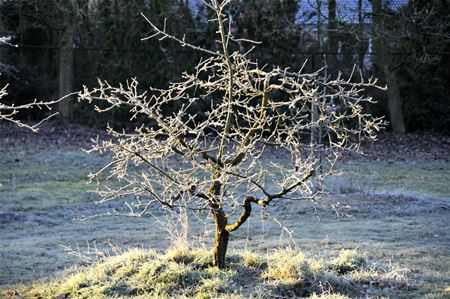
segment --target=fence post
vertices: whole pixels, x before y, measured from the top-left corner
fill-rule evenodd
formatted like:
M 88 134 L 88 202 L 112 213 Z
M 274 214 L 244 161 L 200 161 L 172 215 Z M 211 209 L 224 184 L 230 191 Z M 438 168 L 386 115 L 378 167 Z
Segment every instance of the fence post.
M 58 75 L 58 97 L 60 98 L 65 96 L 73 91 L 74 87 L 73 81 L 74 75 L 74 61 L 73 38 L 73 26 L 68 23 L 66 30 L 62 33 L 61 40 L 61 46 L 59 52 Z M 63 122 L 70 122 L 73 118 L 73 97 L 71 96 L 58 104 L 58 111 L 60 114 Z

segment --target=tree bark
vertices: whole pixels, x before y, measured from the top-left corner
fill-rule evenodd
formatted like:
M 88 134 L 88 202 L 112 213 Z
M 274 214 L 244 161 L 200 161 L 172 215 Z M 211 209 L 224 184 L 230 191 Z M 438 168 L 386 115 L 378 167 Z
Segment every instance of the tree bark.
M 226 228 L 227 222 L 227 218 L 225 214 L 221 208 L 217 210 L 213 210 L 213 215 L 216 227 L 215 234 L 215 239 L 213 253 L 213 265 L 221 269 L 225 268 L 225 258 L 227 250 L 228 245 L 229 233 Z
M 214 220 L 215 224 L 215 240 L 213 250 L 213 265 L 221 269 L 225 268 L 225 257 L 227 252 L 229 232 L 226 228 L 227 224 L 227 217 L 224 212 L 221 205 L 221 189 L 222 187 L 220 182 L 216 180 L 212 184 L 208 194 L 211 199 L 210 205 Z M 217 177 L 218 173 L 214 176 Z

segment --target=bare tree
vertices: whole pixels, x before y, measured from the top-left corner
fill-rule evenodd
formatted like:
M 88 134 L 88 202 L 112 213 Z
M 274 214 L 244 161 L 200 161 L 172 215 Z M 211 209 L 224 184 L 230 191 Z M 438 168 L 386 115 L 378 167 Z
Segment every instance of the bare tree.
M 100 185 L 97 191 L 103 202 L 124 198 L 132 216 L 143 216 L 156 204 L 170 209 L 210 210 L 216 227 L 212 262 L 220 268 L 224 267 L 229 235 L 243 224 L 252 213 L 252 205 L 258 205 L 265 209 L 277 202 L 281 204 L 291 200 L 315 199 L 318 190 L 311 188 L 311 178 L 320 181 L 324 175 L 333 173 L 335 164 L 344 150 L 358 150 L 362 137 L 374 139 L 377 131 L 384 125 L 384 121 L 364 112 L 363 105 L 374 101 L 363 95 L 364 88 L 376 86 L 376 79 L 354 82 L 338 76 L 334 81 L 321 75 L 321 71 L 308 74 L 278 67 L 262 67 L 248 58 L 249 54 L 233 50 L 233 42 L 253 42 L 232 37 L 229 21 L 226 16 L 226 7 L 230 0 L 203 2 L 215 14 L 221 51 L 213 51 L 190 44 L 182 37 L 175 37 L 146 19 L 155 33 L 147 38 L 170 39 L 205 54 L 192 73 L 184 72 L 179 82 L 170 83 L 166 89 L 151 88 L 145 92 L 141 92 L 135 79 L 117 87 L 112 86 L 104 81 L 99 81 L 99 87 L 92 89 L 85 88 L 79 95 L 79 100 L 101 102 L 95 109 L 102 112 L 124 105 L 130 107 L 131 119 L 146 118 L 147 122 L 130 133 L 117 131 L 109 127 L 110 140 L 96 140 L 90 152 L 112 152 L 112 161 L 96 173 L 90 175 L 91 179 L 99 178 L 102 174 L 116 178 L 123 184 L 118 189 Z M 311 129 L 322 127 L 323 144 L 310 145 L 308 141 Z M 210 107 L 202 113 L 193 113 L 193 108 L 198 102 Z M 266 159 L 273 150 L 283 154 L 284 159 Z M 321 174 L 316 173 L 320 160 L 324 162 Z M 173 113 L 167 113 L 165 107 L 177 107 Z M 316 106 L 313 119 L 309 109 Z

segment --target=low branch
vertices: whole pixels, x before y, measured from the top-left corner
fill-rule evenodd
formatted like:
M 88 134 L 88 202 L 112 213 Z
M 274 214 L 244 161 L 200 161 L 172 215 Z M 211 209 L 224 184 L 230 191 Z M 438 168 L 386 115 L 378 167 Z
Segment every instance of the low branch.
M 225 229 L 229 232 L 231 232 L 237 230 L 248 218 L 251 214 L 252 209 L 251 204 L 252 202 L 262 206 L 264 206 L 264 205 L 263 201 L 256 198 L 256 197 L 251 196 L 244 198 L 243 206 L 243 210 L 241 214 L 237 220 L 234 223 L 226 225 Z
M 231 224 L 228 224 L 225 228 L 229 233 L 236 230 L 250 217 L 252 209 L 251 203 L 255 203 L 264 208 L 268 206 L 273 199 L 281 198 L 288 193 L 292 191 L 299 186 L 307 181 L 314 173 L 314 171 L 311 171 L 302 179 L 295 183 L 289 187 L 284 189 L 280 192 L 275 194 L 268 194 L 264 190 L 261 186 L 260 188 L 267 194 L 266 199 L 262 200 L 252 196 L 245 197 L 243 204 L 243 210 L 241 214 L 235 222 Z
M 312 177 L 315 172 L 315 170 L 311 170 L 307 175 L 300 180 L 290 186 L 291 187 L 285 188 L 281 191 L 275 194 L 271 195 L 268 196 L 264 202 L 265 202 L 265 206 L 269 204 L 271 200 L 279 198 L 281 198 L 288 193 L 289 193 L 295 189 L 296 188 L 305 183 L 308 179 Z
M 46 121 L 55 116 L 58 115 L 58 112 L 53 113 L 50 115 L 44 118 L 34 125 L 30 125 L 26 124 L 15 118 L 15 115 L 19 113 L 20 110 L 25 110 L 34 108 L 51 110 L 53 105 L 54 105 L 78 93 L 75 92 L 66 95 L 56 100 L 50 101 L 39 101 L 35 99 L 33 102 L 27 104 L 19 105 L 8 105 L 0 103 L 0 120 L 11 122 L 20 127 L 27 128 L 33 132 L 37 132 L 39 130 L 39 126 Z M 9 86 L 7 85 L 0 90 L 0 99 L 8 94 L 6 88 Z

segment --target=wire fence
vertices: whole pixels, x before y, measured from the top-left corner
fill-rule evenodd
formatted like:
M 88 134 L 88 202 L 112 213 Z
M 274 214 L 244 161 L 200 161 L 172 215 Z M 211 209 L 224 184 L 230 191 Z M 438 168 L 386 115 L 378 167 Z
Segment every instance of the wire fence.
M 0 45 L 0 62 L 5 66 L 10 65 L 14 69 L 20 73 L 27 62 L 27 68 L 39 68 L 39 66 L 45 66 L 43 73 L 57 75 L 58 54 L 61 48 L 53 45 L 20 45 L 14 49 L 15 53 L 11 55 L 11 48 L 6 45 Z M 124 48 L 74 47 L 74 86 L 79 86 L 85 84 L 89 84 L 96 80 L 97 76 L 93 67 L 92 62 L 99 63 L 98 59 L 103 57 L 110 53 L 118 53 L 127 54 L 129 59 L 133 60 L 133 55 L 140 54 L 153 54 L 152 50 L 147 50 Z M 369 68 L 372 66 L 371 57 L 376 56 L 376 53 L 368 51 L 363 53 L 364 61 L 359 61 L 361 54 L 355 51 L 340 52 L 318 51 L 303 51 L 299 50 L 292 53 L 290 59 L 291 64 L 296 66 L 303 65 L 306 60 L 305 71 L 313 71 L 324 66 L 328 61 L 335 60 L 341 62 L 341 67 L 351 67 L 355 64 Z M 173 50 L 173 54 L 180 55 L 193 62 L 194 58 L 199 58 L 192 50 Z M 396 56 L 406 56 L 411 53 L 389 53 L 389 55 Z M 133 74 L 128 75 L 133 77 Z
M 119 48 L 73 47 L 73 90 L 81 90 L 85 86 L 93 87 L 97 85 L 98 78 L 106 79 L 112 84 L 136 77 L 141 83 L 141 87 L 155 86 L 156 81 L 167 83 L 179 76 L 181 70 L 192 68 L 201 57 L 193 51 L 182 49 L 170 50 L 169 55 L 177 60 L 170 62 L 168 58 L 154 53 L 155 49 L 148 50 Z M 0 85 L 9 84 L 8 91 L 10 95 L 5 99 L 11 103 L 19 104 L 36 99 L 55 99 L 58 95 L 58 72 L 60 47 L 49 45 L 19 45 L 16 49 L 6 45 L 0 45 Z M 339 71 L 345 76 L 351 73 L 355 65 L 361 69 L 363 75 L 368 76 L 374 75 L 374 63 L 377 53 L 369 50 L 360 52 L 354 51 L 331 52 L 327 51 L 293 51 L 285 60 L 292 69 L 303 67 L 303 72 L 313 72 L 327 65 L 327 74 L 333 77 Z M 101 119 L 88 106 L 75 104 L 76 119 L 94 125 L 105 122 Z M 389 53 L 391 60 L 396 63 L 412 53 Z M 119 111 L 107 117 L 113 118 L 116 124 L 126 118 L 126 114 Z M 374 112 L 380 115 L 387 115 L 386 104 L 374 106 Z M 376 98 L 381 99 L 387 95 L 383 94 L 372 94 Z M 110 61 L 112 56 L 118 59 L 124 57 L 120 62 Z M 418 98 L 415 106 L 422 105 L 422 100 Z M 41 117 L 33 114 L 23 117 Z M 380 84 L 387 83 L 381 77 Z M 115 68 L 108 67 L 115 63 Z M 449 55 L 441 52 L 441 55 Z
M 166 74 L 181 69 L 169 70 L 169 62 L 158 61 L 134 62 L 135 59 L 146 60 L 146 56 L 150 57 L 149 60 L 157 58 L 154 54 L 154 49 L 147 50 L 127 48 L 74 47 L 73 52 L 73 90 L 80 90 L 84 85 L 89 86 L 95 85 L 99 77 L 106 80 L 124 81 L 132 77 L 137 77 L 146 85 L 153 85 L 152 78 L 159 78 L 159 76 L 170 77 Z M 0 80 L 11 85 L 11 98 L 21 99 L 48 98 L 58 96 L 58 59 L 61 48 L 53 45 L 19 45 L 16 49 L 6 45 L 0 45 L 0 62 L 4 67 L 0 72 L 4 73 Z M 366 51 L 362 54 L 355 51 L 340 52 L 318 51 L 305 51 L 297 50 L 292 52 L 286 60 L 288 66 L 295 68 L 303 67 L 303 72 L 312 72 L 323 67 L 333 60 L 338 70 L 344 73 L 350 73 L 355 64 L 363 68 L 366 73 L 370 73 L 373 65 L 372 60 L 376 53 Z M 169 54 L 176 56 L 178 62 L 183 62 L 187 68 L 196 64 L 200 57 L 195 51 L 179 48 Z M 114 69 L 108 70 L 105 66 L 115 63 L 104 59 L 115 57 L 119 57 L 126 56 L 124 65 L 118 64 Z M 409 55 L 406 53 L 392 53 L 392 55 Z M 334 70 L 330 69 L 328 73 L 332 74 Z M 150 79 L 148 74 L 153 74 Z

